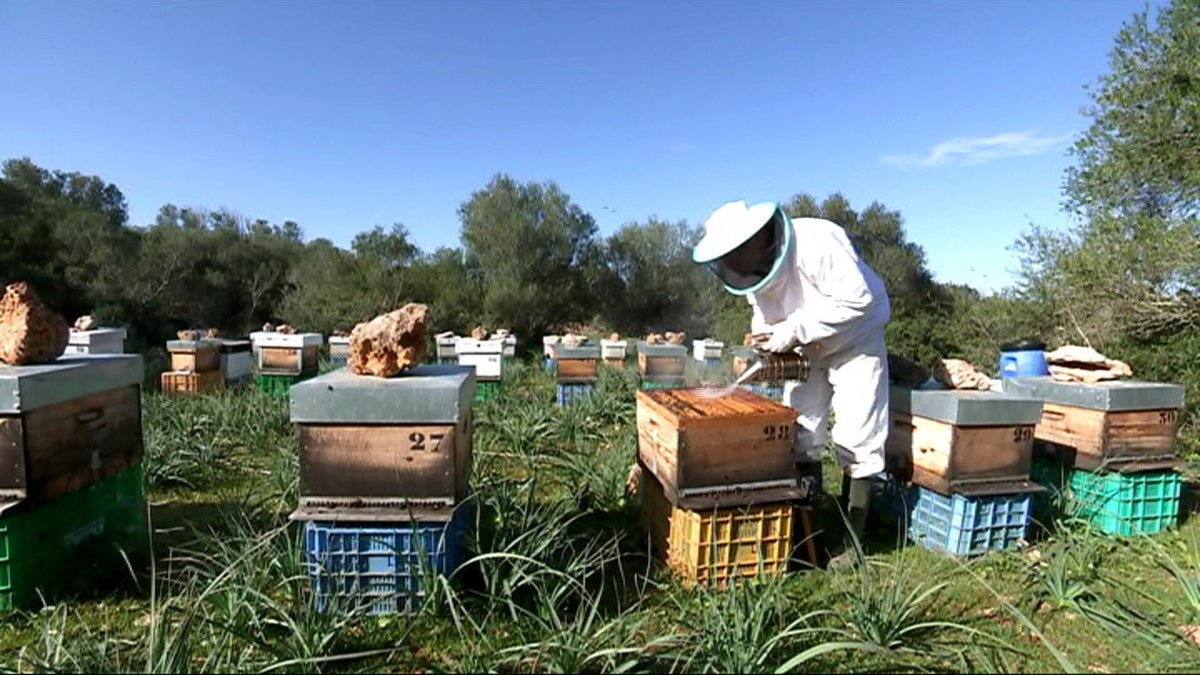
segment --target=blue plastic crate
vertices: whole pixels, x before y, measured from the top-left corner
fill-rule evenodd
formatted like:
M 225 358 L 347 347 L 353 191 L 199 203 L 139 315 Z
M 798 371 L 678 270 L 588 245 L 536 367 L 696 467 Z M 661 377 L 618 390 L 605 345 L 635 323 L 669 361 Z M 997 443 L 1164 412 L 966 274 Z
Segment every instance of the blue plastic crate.
M 451 574 L 465 560 L 465 532 L 469 520 L 468 509 L 459 508 L 449 522 L 425 522 L 380 524 L 364 527 L 353 524 L 311 521 L 305 524 L 306 560 L 316 608 L 321 612 L 362 610 L 374 615 L 413 613 L 420 609 L 426 595 L 426 582 L 435 576 Z
M 544 371 L 550 374 L 555 374 L 555 360 L 550 357 L 544 357 Z
M 910 540 L 929 549 L 966 557 L 1013 549 L 1027 541 L 1031 520 L 1031 498 L 1030 494 L 1004 495 L 970 498 L 960 495 L 947 497 L 924 488 L 918 488 L 915 503 L 910 505 L 908 532 Z
M 595 387 L 594 383 L 557 383 L 557 389 L 556 402 L 559 407 L 564 407 L 571 404 L 584 397 L 588 396 L 594 391 Z

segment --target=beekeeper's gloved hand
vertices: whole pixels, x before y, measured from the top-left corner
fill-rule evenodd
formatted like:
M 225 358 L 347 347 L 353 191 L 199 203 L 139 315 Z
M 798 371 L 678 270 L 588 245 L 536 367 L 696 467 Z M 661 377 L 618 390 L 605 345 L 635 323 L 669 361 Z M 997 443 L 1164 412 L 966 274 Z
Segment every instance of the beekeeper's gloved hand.
M 799 344 L 796 328 L 790 321 L 785 321 L 773 328 L 770 338 L 760 347 L 765 351 L 773 353 L 784 353 L 794 350 Z

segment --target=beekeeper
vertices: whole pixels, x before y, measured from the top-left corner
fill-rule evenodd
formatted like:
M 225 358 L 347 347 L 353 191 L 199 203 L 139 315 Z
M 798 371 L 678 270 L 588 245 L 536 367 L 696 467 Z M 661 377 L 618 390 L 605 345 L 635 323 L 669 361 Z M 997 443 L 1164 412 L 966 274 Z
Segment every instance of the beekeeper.
M 757 347 L 777 354 L 799 348 L 811 359 L 810 379 L 790 389 L 786 402 L 797 411 L 802 433 L 797 434 L 797 451 L 810 462 L 819 463 L 821 451 L 832 437 L 844 475 L 843 498 L 850 528 L 861 540 L 871 496 L 871 478 L 884 470 L 884 446 L 888 430 L 888 377 L 884 330 L 890 318 L 890 303 L 883 281 L 858 255 L 843 229 L 832 221 L 816 218 L 790 219 L 776 202 L 748 205 L 744 200 L 723 204 L 704 223 L 704 235 L 693 251 L 693 258 L 714 272 L 730 293 L 746 297 L 753 310 L 751 331 L 763 341 Z

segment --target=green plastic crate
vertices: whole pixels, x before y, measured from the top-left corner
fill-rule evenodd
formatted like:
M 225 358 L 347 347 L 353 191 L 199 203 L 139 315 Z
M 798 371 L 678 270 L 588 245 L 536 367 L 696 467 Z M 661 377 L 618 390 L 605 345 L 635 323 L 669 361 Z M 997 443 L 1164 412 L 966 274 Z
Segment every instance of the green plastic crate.
M 682 381 L 662 381 L 642 380 L 639 387 L 643 390 L 674 389 L 684 388 L 686 384 Z
M 495 398 L 499 395 L 501 387 L 501 383 L 497 381 L 479 381 L 476 383 L 475 402 L 484 402 L 489 401 Z
M 307 379 L 312 376 L 292 375 L 279 375 L 261 374 L 256 377 L 256 382 L 259 389 L 264 392 L 271 395 L 286 398 L 290 396 L 290 390 L 291 386 Z
M 1096 473 L 1075 469 L 1071 474 L 1069 482 L 1071 514 L 1087 521 L 1102 532 L 1120 536 L 1150 535 L 1159 533 L 1178 525 L 1182 480 L 1177 471 L 1159 471 L 1139 473 Z
M 143 469 L 139 465 L 29 511 L 23 511 L 20 506 L 0 518 L 0 611 L 36 608 L 55 597 L 94 590 L 99 583 L 128 577 L 128 564 L 138 565 L 149 553 L 148 525 L 143 484 Z

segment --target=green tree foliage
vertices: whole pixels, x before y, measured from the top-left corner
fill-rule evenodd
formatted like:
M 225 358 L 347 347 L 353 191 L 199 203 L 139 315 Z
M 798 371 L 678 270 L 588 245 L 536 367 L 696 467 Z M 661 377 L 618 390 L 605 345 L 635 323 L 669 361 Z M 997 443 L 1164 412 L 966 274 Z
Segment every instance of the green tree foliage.
M 685 222 L 673 223 L 651 218 L 647 223 L 629 223 L 617 230 L 606 242 L 604 256 L 607 283 L 601 284 L 604 289 L 604 317 L 608 324 L 622 333 L 637 335 L 652 331 L 681 330 L 694 335 L 708 328 L 703 289 L 714 282 L 706 271 L 691 260 L 691 249 L 699 234 Z
M 1085 110 L 1091 124 L 1072 149 L 1077 164 L 1066 173 L 1066 202 L 1081 221 L 1067 233 L 1034 228 L 1017 244 L 1023 259 L 1022 288 L 1028 298 L 1048 303 L 1058 325 L 1066 326 L 1080 339 L 1101 346 L 1128 336 L 1149 341 L 1200 326 L 1200 303 L 1195 296 L 1200 285 L 1200 8 L 1198 0 L 1180 0 L 1160 10 L 1153 21 L 1149 10 L 1137 14 L 1120 32 L 1110 56 L 1110 69 L 1093 88 L 1091 105 Z
M 503 323 L 521 335 L 538 335 L 567 323 L 590 320 L 594 316 L 591 282 L 596 279 L 599 254 L 595 242 L 597 227 L 592 217 L 579 208 L 555 183 L 521 183 L 506 175 L 498 175 L 483 189 L 474 193 L 459 209 L 462 240 L 471 263 L 478 266 L 483 284 L 483 317 L 486 323 Z

